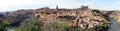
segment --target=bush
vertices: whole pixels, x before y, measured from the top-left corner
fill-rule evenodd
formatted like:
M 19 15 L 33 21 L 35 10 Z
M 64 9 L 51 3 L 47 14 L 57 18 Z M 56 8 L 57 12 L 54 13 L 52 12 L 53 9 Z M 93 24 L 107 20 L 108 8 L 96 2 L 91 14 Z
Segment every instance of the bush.
M 63 18 L 73 20 L 77 17 L 71 16 L 66 16 L 68 15 L 64 16 L 58 16 L 58 18 Z
M 16 28 L 13 30 L 18 31 L 40 31 L 40 26 L 42 26 L 42 22 L 38 19 L 29 18 L 27 19 L 23 22 L 23 24 L 18 27 L 14 27 Z
M 0 31 L 4 31 L 6 27 L 10 26 L 10 23 L 6 21 L 2 21 L 0 25 Z
M 108 27 L 108 24 L 107 23 L 103 23 L 102 25 L 95 26 L 91 28 L 89 28 L 89 31 L 107 31 Z
M 59 31 L 69 31 L 69 29 L 70 27 L 65 24 L 66 23 L 60 22 L 58 25 L 58 27 Z
M 66 24 L 62 22 L 61 21 L 58 25 L 58 27 L 59 31 L 81 31 L 81 28 L 79 27 L 75 28 L 77 27 L 71 27 Z

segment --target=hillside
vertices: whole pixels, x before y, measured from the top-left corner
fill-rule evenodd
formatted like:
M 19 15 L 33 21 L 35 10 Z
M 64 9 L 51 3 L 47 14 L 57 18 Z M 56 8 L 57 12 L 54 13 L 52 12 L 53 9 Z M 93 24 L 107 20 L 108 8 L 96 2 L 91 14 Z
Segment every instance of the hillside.
M 87 7 L 89 6 L 82 6 L 81 8 L 73 9 L 58 9 L 60 8 L 52 9 L 47 8 L 49 7 L 37 9 L 24 9 L 12 12 L 7 12 L 4 14 L 0 15 L 1 23 L 5 21 L 7 21 L 7 23 L 10 23 L 8 24 L 10 25 L 6 27 L 10 27 L 9 26 L 12 27 L 16 29 L 15 30 L 21 31 L 19 30 L 24 30 L 31 29 L 28 31 L 32 31 L 33 28 L 35 30 L 33 31 L 37 30 L 35 31 L 107 31 L 109 24 L 110 22 L 106 19 L 104 14 L 106 13 L 104 11 L 104 13 L 100 11 L 100 10 L 91 9 Z M 1 31 L 3 31 L 2 29 Z M 20 28 L 21 27 L 23 28 Z
M 116 11 L 118 10 L 114 11 L 113 11 L 111 15 L 110 13 L 110 17 L 114 19 L 116 22 L 120 24 L 120 11 Z

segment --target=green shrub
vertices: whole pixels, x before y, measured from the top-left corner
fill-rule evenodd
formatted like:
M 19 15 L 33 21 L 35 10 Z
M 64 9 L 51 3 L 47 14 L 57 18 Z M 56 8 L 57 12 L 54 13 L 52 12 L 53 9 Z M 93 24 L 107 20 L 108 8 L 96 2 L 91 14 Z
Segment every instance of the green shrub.
M 60 22 L 58 25 L 58 27 L 59 31 L 68 31 L 70 27 L 65 24 L 66 23 Z
M 16 28 L 13 30 L 18 31 L 40 31 L 40 26 L 42 26 L 42 22 L 38 19 L 34 19 L 36 18 L 32 19 L 34 18 L 30 18 L 26 19 L 23 23 L 23 24 L 18 27 L 14 27 Z
M 4 31 L 6 27 L 7 27 L 11 24 L 10 23 L 6 21 L 2 21 L 1 25 L 0 26 L 0 31 Z
M 107 31 L 108 27 L 108 23 L 104 23 L 101 25 L 95 26 L 91 28 L 89 28 L 89 31 Z
M 73 20 L 77 17 L 71 16 L 65 15 L 67 16 L 58 16 L 58 18 L 63 18 Z

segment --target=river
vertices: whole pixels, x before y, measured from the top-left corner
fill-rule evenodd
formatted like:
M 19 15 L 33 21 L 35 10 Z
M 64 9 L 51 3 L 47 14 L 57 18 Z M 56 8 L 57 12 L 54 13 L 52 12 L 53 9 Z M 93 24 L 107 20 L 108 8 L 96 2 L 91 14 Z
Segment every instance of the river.
M 108 31 L 120 31 L 120 28 L 116 21 L 115 21 L 112 19 L 110 19 L 111 24 L 110 25 Z

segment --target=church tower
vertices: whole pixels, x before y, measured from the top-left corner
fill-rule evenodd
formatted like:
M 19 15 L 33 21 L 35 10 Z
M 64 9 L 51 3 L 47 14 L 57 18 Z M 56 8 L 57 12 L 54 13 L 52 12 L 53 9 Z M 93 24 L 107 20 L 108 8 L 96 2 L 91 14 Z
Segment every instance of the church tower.
M 58 9 L 58 4 L 56 7 L 57 11 Z

